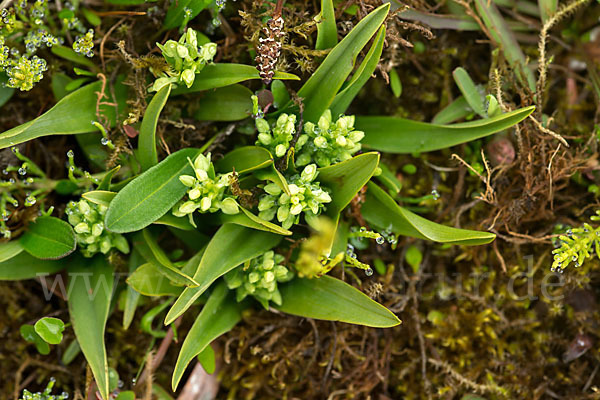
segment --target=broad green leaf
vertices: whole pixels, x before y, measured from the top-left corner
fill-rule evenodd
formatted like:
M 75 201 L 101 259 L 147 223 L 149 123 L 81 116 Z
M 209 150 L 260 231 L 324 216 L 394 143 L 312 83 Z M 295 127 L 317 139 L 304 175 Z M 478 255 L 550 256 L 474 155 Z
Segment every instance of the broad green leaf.
M 352 72 L 357 55 L 379 28 L 388 14 L 390 5 L 388 3 L 381 6 L 362 19 L 342 41 L 336 46 L 331 51 L 311 77 L 298 92 L 298 96 L 304 99 L 304 120 L 311 121 L 317 121 L 325 110 L 329 107 L 348 76 Z
M 20 239 L 20 243 L 26 251 L 35 257 L 42 259 L 57 259 L 65 257 L 74 251 L 76 247 L 76 243 L 75 234 L 70 224 L 57 218 L 48 216 L 37 217 L 34 223 L 30 223 L 25 234 Z
M 185 13 L 188 9 L 191 13 L 188 20 L 189 21 L 193 20 L 200 12 L 208 7 L 212 2 L 212 0 L 177 0 L 179 1 L 172 2 L 167 12 L 163 25 L 165 30 L 172 29 L 181 26 L 185 21 Z
M 477 87 L 465 69 L 461 67 L 457 67 L 453 72 L 454 79 L 462 94 L 469 105 L 476 113 L 485 118 L 487 114 L 484 103 L 482 93 L 480 93 Z
M 417 152 L 425 152 L 442 149 L 490 135 L 508 128 L 520 122 L 533 112 L 535 107 L 531 106 L 493 117 L 451 125 L 438 125 L 394 117 L 361 116 L 356 118 L 356 128 L 365 132 L 365 136 L 362 142 L 365 148 L 382 151 L 387 153 L 406 154 Z
M 363 216 L 367 222 L 380 229 L 391 229 L 395 234 L 430 240 L 435 242 L 468 245 L 478 245 L 490 243 L 495 237 L 493 233 L 453 228 L 438 224 L 428 220 L 401 207 L 383 190 L 373 183 L 369 183 L 365 201 L 362 205 L 361 210 Z
M 139 293 L 130 286 L 128 285 L 125 291 L 125 297 L 123 313 L 123 328 L 128 329 L 132 322 L 139 299 Z M 134 273 L 143 262 L 143 258 L 135 248 L 134 248 L 131 253 L 128 264 L 130 276 Z
M 65 267 L 64 262 L 51 260 L 42 260 L 34 257 L 25 251 L 23 251 L 12 257 L 0 262 L 0 280 L 9 280 L 7 281 L 30 279 L 40 276 L 47 276 L 55 273 L 61 270 Z
M 268 221 L 266 221 L 255 215 L 250 211 L 240 206 L 241 213 L 233 215 L 222 214 L 221 212 L 217 218 L 221 224 L 230 223 L 235 224 L 257 230 L 269 232 L 281 235 L 291 235 L 292 232 L 278 225 Z
M 113 285 L 113 270 L 103 256 L 85 259 L 81 257 L 75 257 L 70 264 L 69 271 L 69 286 L 68 301 L 70 318 L 77 339 L 84 355 L 92 371 L 100 393 L 104 400 L 109 400 L 109 382 L 107 356 L 104 337 L 106 324 L 110 308 Z
M 57 318 L 49 317 L 44 317 L 39 320 L 35 323 L 34 328 L 37 334 L 47 343 L 56 345 L 61 342 L 63 337 L 63 333 L 65 326 L 63 321 Z
M 198 360 L 204 369 L 206 373 L 211 374 L 215 373 L 216 367 L 216 363 L 215 354 L 213 348 L 209 343 L 198 355 Z
M 142 236 L 146 245 L 151 252 L 154 260 L 153 264 L 158 268 L 161 273 L 175 283 L 183 285 L 189 285 L 198 286 L 197 282 L 182 272 L 176 267 L 172 263 L 164 252 L 157 243 L 155 239 L 150 232 L 148 228 L 142 231 Z
M 147 263 L 138 267 L 127 279 L 127 284 L 135 291 L 145 296 L 176 296 L 180 295 L 183 289 L 182 287 L 173 285 L 164 275 L 154 263 Z
M 321 0 L 321 11 L 319 15 L 319 21 L 317 24 L 317 28 L 318 32 L 315 47 L 316 50 L 322 50 L 332 48 L 338 43 L 337 30 L 333 0 Z
M 432 119 L 431 123 L 437 125 L 443 125 L 451 123 L 468 116 L 474 112 L 470 107 L 466 100 L 464 96 L 461 95 L 454 100 L 444 108 L 437 113 Z
M 217 63 L 206 65 L 199 74 L 196 75 L 193 85 L 189 88 L 181 86 L 173 90 L 172 94 L 175 95 L 191 93 L 201 91 L 227 86 L 248 80 L 257 79 L 261 79 L 258 70 L 252 66 L 243 64 Z M 299 80 L 300 78 L 292 74 L 281 72 L 275 72 L 273 79 L 292 80 Z
M 141 124 L 138 145 L 138 157 L 142 170 L 145 171 L 158 163 L 158 159 L 156 147 L 156 132 L 158 120 L 171 92 L 171 85 L 169 84 L 160 89 L 154 96 L 148 105 Z
M 385 39 L 386 26 L 382 26 L 379 30 L 377 35 L 369 51 L 350 81 L 345 88 L 336 95 L 331 105 L 332 115 L 336 116 L 345 112 L 360 90 L 371 77 L 377 67 L 383 50 L 383 46 Z
M 527 64 L 525 56 L 510 28 L 507 25 L 495 4 L 491 3 L 487 0 L 475 0 L 476 9 L 482 21 L 486 26 L 489 33 L 494 41 L 499 45 L 517 77 L 523 85 L 528 87 L 533 92 L 535 92 L 536 86 L 536 81 L 533 72 Z
M 95 190 L 88 192 L 82 194 L 82 197 L 87 200 L 98 205 L 109 206 L 111 202 L 118 193 L 106 190 Z
M 200 295 L 207 290 L 210 285 L 220 277 L 231 270 L 247 261 L 260 255 L 276 246 L 281 241 L 281 236 L 271 233 L 251 229 L 234 224 L 225 224 L 218 230 L 209 243 L 194 275 L 193 279 L 199 283 L 199 287 L 185 288 L 168 313 L 165 320 L 166 325 L 170 324 L 178 317 L 185 312 Z
M 105 218 L 105 226 L 110 231 L 122 233 L 140 230 L 154 222 L 171 209 L 186 193 L 187 187 L 179 181 L 179 175 L 193 174 L 193 170 L 187 159 L 189 158 L 193 160 L 200 151 L 192 148 L 186 148 L 172 154 L 158 164 L 138 176 L 120 191 L 111 202 Z
M 215 287 L 215 288 L 194 323 L 187 335 L 184 341 L 175 366 L 172 377 L 172 389 L 175 391 L 182 377 L 189 362 L 202 352 L 212 341 L 233 328 L 241 319 L 241 312 L 243 309 L 243 304 L 238 303 L 235 299 L 234 293 L 229 291 L 224 281 Z
M 320 278 L 309 279 L 303 278 L 296 278 L 289 282 L 279 286 L 283 302 L 281 306 L 274 306 L 274 308 L 286 313 L 303 317 L 325 320 L 336 321 L 381 328 L 392 327 L 401 323 L 397 316 L 380 304 L 376 302 L 357 289 L 338 279 L 326 275 Z
M 327 205 L 327 215 L 332 216 L 339 214 L 350 202 L 358 192 L 369 180 L 373 174 L 379 162 L 379 154 L 374 152 L 359 155 L 345 161 L 324 168 L 320 168 L 317 178 L 321 185 L 331 190 L 331 194 L 332 202 Z
M 37 118 L 0 134 L 0 149 L 8 147 L 43 136 L 77 134 L 96 131 L 96 129 L 90 122 L 97 119 L 96 112 L 97 93 L 101 87 L 101 82 L 96 82 L 83 87 L 61 99 L 55 106 Z M 108 116 L 109 120 L 114 120 L 114 107 L 101 106 L 102 114 Z
M 0 242 L 0 263 L 9 260 L 14 257 L 21 253 L 24 249 L 18 240 L 15 240 L 7 242 Z
M 202 121 L 237 121 L 242 120 L 248 117 L 252 114 L 252 105 L 251 96 L 254 94 L 249 89 L 241 85 L 236 84 L 204 92 L 196 99 L 197 109 L 194 115 L 194 119 Z
M 223 173 L 227 173 L 234 170 L 239 174 L 263 168 L 273 163 L 273 158 L 269 151 L 262 147 L 254 146 L 244 146 L 229 152 L 222 158 L 215 163 L 216 170 Z

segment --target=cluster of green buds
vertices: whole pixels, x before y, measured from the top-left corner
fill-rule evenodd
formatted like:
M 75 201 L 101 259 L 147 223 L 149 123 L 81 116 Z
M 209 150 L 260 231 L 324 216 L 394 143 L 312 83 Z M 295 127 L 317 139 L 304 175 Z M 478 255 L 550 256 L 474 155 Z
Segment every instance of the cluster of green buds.
M 328 192 L 320 187 L 320 183 L 314 181 L 318 174 L 317 167 L 315 164 L 310 164 L 304 168 L 301 174 L 294 175 L 288 180 L 289 194 L 282 191 L 280 187 L 274 183 L 270 183 L 264 186 L 265 195 L 261 197 L 258 205 L 259 217 L 270 222 L 276 215 L 283 228 L 288 229 L 294 224 L 299 222 L 300 215 L 303 211 L 307 217 L 315 217 L 320 214 L 324 208 L 324 204 L 331 202 L 331 198 Z
M 258 139 L 256 142 L 257 145 L 267 148 L 275 157 L 280 158 L 284 156 L 288 149 L 296 131 L 295 127 L 296 121 L 296 115 L 289 115 L 284 113 L 280 115 L 272 128 L 264 118 L 256 118 L 255 122 L 258 133 Z
M 67 204 L 66 212 L 69 223 L 74 227 L 76 239 L 82 254 L 86 257 L 90 257 L 99 252 L 106 254 L 113 248 L 116 248 L 123 253 L 127 254 L 129 251 L 129 245 L 125 237 L 120 234 L 107 231 L 104 226 L 104 218 L 107 210 L 106 206 L 88 202 L 85 198 L 77 202 L 72 201 Z
M 239 213 L 239 207 L 233 195 L 227 193 L 234 177 L 234 173 L 221 174 L 216 176 L 210 153 L 206 157 L 202 154 L 197 156 L 193 163 L 188 159 L 194 170 L 195 176 L 187 175 L 181 175 L 179 178 L 180 182 L 189 188 L 187 192 L 187 200 L 184 199 L 174 206 L 172 212 L 174 216 L 181 217 L 188 215 L 192 224 L 194 224 L 192 214 L 195 210 L 201 213 L 213 213 L 219 210 L 226 214 L 235 214 Z
M 282 300 L 281 295 L 278 289 L 278 283 L 290 281 L 295 275 L 281 263 L 286 259 L 281 254 L 276 254 L 272 251 L 268 251 L 262 255 L 247 262 L 243 265 L 227 273 L 224 277 L 229 289 L 236 289 L 236 295 L 238 303 L 250 295 L 257 299 L 267 310 L 269 301 L 278 305 L 282 305 Z
M 600 227 L 594 228 L 589 223 L 584 223 L 583 227 L 570 229 L 568 230 L 566 235 L 559 236 L 560 246 L 553 251 L 554 257 L 551 270 L 562 273 L 572 261 L 576 267 L 581 266 L 586 258 L 590 257 L 594 251 L 600 256 Z M 600 220 L 600 210 L 595 212 L 597 215 L 590 217 L 594 221 Z
M 55 378 L 50 378 L 49 382 L 43 392 L 39 392 L 33 393 L 26 389 L 23 390 L 23 394 L 21 400 L 64 400 L 68 399 L 69 395 L 68 393 L 64 392 L 59 395 L 52 395 L 52 390 L 56 381 Z
M 163 45 L 157 43 L 157 46 L 161 49 L 163 56 L 170 68 L 166 76 L 159 77 L 152 86 L 151 91 L 157 91 L 169 84 L 175 84 L 183 83 L 189 88 L 194 83 L 195 75 L 201 71 L 207 63 L 211 62 L 217 51 L 217 44 L 210 42 L 199 46 L 197 32 L 189 27 L 185 34 L 181 37 L 179 41 L 169 40 Z
M 47 69 L 47 64 L 45 60 L 36 56 L 29 58 L 26 56 L 20 56 L 22 57 L 8 59 L 7 62 L 0 66 L 6 73 L 8 77 L 7 87 L 17 88 L 23 91 L 28 91 L 32 89 L 35 84 L 43 78 L 43 74 Z
M 73 50 L 78 53 L 83 54 L 88 57 L 92 58 L 94 54 L 92 50 L 94 45 L 93 41 L 94 35 L 94 30 L 90 29 L 83 36 L 78 36 L 73 44 Z
M 8 77 L 7 87 L 17 88 L 23 91 L 31 90 L 35 84 L 43 78 L 43 74 L 47 69 L 47 61 L 35 55 L 38 49 L 64 43 L 64 39 L 50 33 L 48 26 L 55 27 L 54 21 L 49 20 L 50 15 L 47 0 L 36 0 L 32 2 L 21 0 L 14 2 L 13 7 L 3 8 L 0 12 L 0 72 L 5 72 Z M 67 2 L 59 14 L 59 18 L 77 21 L 73 24 L 65 24 L 65 28 L 86 32 L 82 24 L 74 15 L 74 6 Z M 93 44 L 93 29 L 80 38 L 79 36 L 73 45 L 75 50 L 91 57 Z M 23 53 L 18 49 L 24 45 Z
M 321 167 L 325 167 L 338 162 L 344 161 L 351 158 L 353 154 L 361 149 L 360 141 L 364 136 L 364 132 L 360 131 L 354 130 L 354 116 L 340 116 L 336 122 L 332 122 L 331 110 L 326 110 L 320 118 L 317 124 L 307 122 L 304 126 L 304 133 L 300 136 L 296 145 L 296 165 L 303 166 L 315 161 Z

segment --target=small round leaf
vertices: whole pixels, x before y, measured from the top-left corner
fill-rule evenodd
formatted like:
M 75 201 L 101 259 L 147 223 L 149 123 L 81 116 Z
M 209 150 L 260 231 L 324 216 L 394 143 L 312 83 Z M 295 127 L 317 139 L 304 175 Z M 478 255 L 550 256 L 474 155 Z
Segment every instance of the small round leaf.
M 58 344 L 62 341 L 64 328 L 64 324 L 62 320 L 55 318 L 48 317 L 44 317 L 36 322 L 35 326 L 34 324 L 35 331 L 44 341 L 50 344 Z

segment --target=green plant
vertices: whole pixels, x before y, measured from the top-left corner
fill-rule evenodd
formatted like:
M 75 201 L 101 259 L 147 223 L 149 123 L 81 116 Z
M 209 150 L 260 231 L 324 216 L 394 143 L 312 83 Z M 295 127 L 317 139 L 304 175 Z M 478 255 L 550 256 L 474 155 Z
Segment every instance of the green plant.
M 89 57 L 93 57 L 93 30 L 86 31 L 82 23 L 75 15 L 75 9 L 65 9 L 55 14 L 50 8 L 47 0 L 36 0 L 31 3 L 26 0 L 18 0 L 11 6 L 0 11 L 0 73 L 5 72 L 8 78 L 6 86 L 10 88 L 17 88 L 23 91 L 28 91 L 43 78 L 43 74 L 48 68 L 47 61 L 43 58 L 38 57 L 37 52 L 46 47 L 61 46 L 64 42 L 62 35 L 72 32 L 84 34 L 76 38 L 73 44 L 74 51 Z M 56 22 L 61 21 L 62 29 L 58 29 Z
M 56 381 L 54 378 L 51 378 L 43 392 L 39 392 L 33 393 L 25 389 L 23 391 L 22 398 L 18 400 L 65 400 L 69 398 L 69 393 L 64 392 L 59 395 L 52 395 L 52 390 Z
M 75 167 L 73 153 L 68 154 L 70 187 L 64 193 L 75 199 L 66 208 L 67 221 L 46 215 L 28 220 L 26 232 L 16 240 L 0 244 L 0 278 L 10 280 L 31 278 L 66 268 L 72 290 L 68 294 L 69 313 L 77 341 L 90 366 L 102 398 L 109 399 L 109 370 L 104 335 L 110 313 L 115 265 L 110 262 L 113 248 L 130 257 L 126 292 L 124 326 L 130 323 L 141 295 L 160 299 L 143 326 L 153 336 L 160 336 L 151 326 L 151 320 L 168 307 L 164 323 L 170 325 L 185 312 L 203 305 L 185 338 L 173 373 L 172 388 L 176 389 L 189 362 L 206 351 L 211 342 L 240 322 L 243 311 L 257 304 L 293 315 L 377 327 L 392 327 L 401 323 L 397 316 L 356 288 L 327 274 L 337 266 L 361 269 L 370 277 L 374 269 L 359 260 L 349 241 L 359 238 L 396 245 L 399 234 L 449 244 L 478 245 L 492 242 L 494 234 L 453 228 L 431 222 L 400 206 L 389 193 L 376 184 L 397 185 L 390 168 L 380 163 L 379 152 L 408 153 L 437 150 L 496 133 L 517 124 L 533 111 L 533 107 L 503 113 L 490 107 L 483 109 L 476 98 L 469 95 L 484 119 L 451 125 L 417 122 L 395 117 L 342 115 L 374 71 L 382 54 L 389 4 L 382 5 L 360 21 L 340 43 L 332 35 L 333 3 L 327 2 L 322 14 L 329 16 L 318 31 L 318 46 L 331 46 L 331 50 L 297 94 L 295 102 L 283 84 L 271 86 L 273 96 L 283 100 L 269 113 L 258 108 L 258 98 L 238 82 L 262 78 L 257 68 L 236 64 L 210 63 L 217 48 L 211 43 L 201 45 L 197 33 L 190 28 L 180 40 L 159 45 L 169 69 L 151 66 L 159 79 L 142 83 L 155 90 L 139 126 L 138 146 L 132 154 L 118 149 L 114 126 L 137 123 L 137 117 L 121 116 L 126 98 L 123 84 L 117 79 L 109 100 L 105 78 L 74 90 L 39 118 L 0 134 L 1 149 L 44 136 L 91 133 L 81 151 L 91 163 L 110 160 L 119 166 L 94 176 Z M 219 136 L 206 140 L 201 148 L 180 147 L 159 162 L 157 147 L 157 123 L 170 97 L 200 92 L 208 110 L 212 101 L 232 106 L 212 115 L 203 108 L 190 113 L 200 120 L 238 121 L 253 117 L 258 134 L 247 142 L 242 135 L 234 148 L 213 161 L 209 149 Z M 362 216 L 371 229 L 351 230 L 352 218 L 344 212 L 356 200 Z M 168 27 L 187 13 L 181 8 L 192 3 L 183 1 L 169 9 L 164 25 Z M 373 44 L 360 65 L 354 69 L 357 56 L 374 36 Z M 175 254 L 164 250 L 176 242 L 185 250 Z M 297 79 L 293 75 L 275 72 L 272 79 Z M 415 271 L 420 262 L 412 250 L 409 259 Z M 50 191 L 58 189 L 58 185 L 40 175 Z M 16 264 L 28 264 L 26 269 L 11 268 Z
M 551 269 L 553 271 L 563 272 L 572 263 L 577 267 L 582 266 L 586 259 L 590 257 L 594 254 L 600 254 L 600 227 L 593 228 L 589 223 L 584 223 L 582 227 L 568 229 L 566 233 L 559 236 L 556 245 L 557 248 L 553 250 L 554 257 Z M 593 221 L 600 221 L 600 211 L 596 211 L 596 215 L 589 217 Z

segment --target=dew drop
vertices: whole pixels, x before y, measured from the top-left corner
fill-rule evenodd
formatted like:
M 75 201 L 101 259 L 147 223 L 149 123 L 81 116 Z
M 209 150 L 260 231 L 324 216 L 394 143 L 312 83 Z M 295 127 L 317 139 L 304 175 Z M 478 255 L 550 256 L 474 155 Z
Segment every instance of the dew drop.
M 74 157 L 74 153 L 73 150 L 69 150 L 67 153 L 67 157 L 69 158 L 73 158 Z
M 556 270 L 556 268 L 554 267 L 552 267 L 550 268 L 551 272 L 555 272 Z
M 12 185 L 13 184 L 16 182 L 14 178 L 10 178 L 9 181 Z
M 365 275 L 368 276 L 372 276 L 373 274 L 373 269 L 371 268 L 367 268 L 365 271 Z
M 107 145 L 109 141 L 107 138 L 103 137 L 101 140 L 101 144 L 103 145 Z
M 431 191 L 431 195 L 432 195 L 434 200 L 438 200 L 440 197 L 440 196 L 439 192 L 435 189 Z
M 28 207 L 35 205 L 37 200 L 36 199 L 34 196 L 28 196 L 25 200 L 24 204 L 27 208 Z
M 380 245 L 384 244 L 385 242 L 385 240 L 383 236 L 378 236 L 376 239 L 376 243 Z
M 366 227 L 361 227 L 359 231 L 362 232 L 366 232 L 367 228 L 366 230 Z
M 26 175 L 27 171 L 27 169 L 22 167 L 20 169 L 19 167 L 18 173 L 21 175 Z

